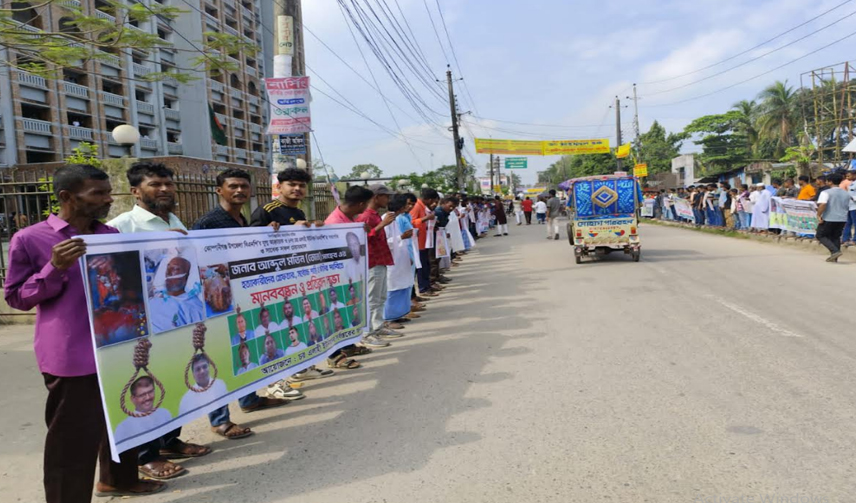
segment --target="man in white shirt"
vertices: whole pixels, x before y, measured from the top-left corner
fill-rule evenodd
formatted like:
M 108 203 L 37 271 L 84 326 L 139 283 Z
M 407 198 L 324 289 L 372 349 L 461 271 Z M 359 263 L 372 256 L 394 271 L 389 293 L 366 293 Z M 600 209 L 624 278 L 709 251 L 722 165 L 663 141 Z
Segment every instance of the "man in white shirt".
M 290 344 L 285 351 L 285 355 L 288 355 L 296 353 L 305 349 L 307 349 L 307 345 L 299 340 L 299 336 L 296 327 L 292 327 L 289 331 L 288 335 L 289 335 Z
M 246 343 L 242 342 L 238 349 L 239 357 L 241 362 L 241 366 L 237 370 L 235 376 L 240 375 L 250 370 L 254 369 L 258 366 L 250 360 L 250 352 L 249 348 Z
M 176 205 L 176 188 L 173 171 L 162 164 L 145 161 L 135 163 L 129 168 L 126 174 L 130 186 L 130 190 L 136 201 L 133 209 L 119 215 L 106 224 L 118 229 L 122 233 L 173 231 L 186 234 L 187 228 L 174 213 Z M 147 476 L 173 477 L 187 472 L 184 468 L 161 456 L 162 451 L 175 458 L 188 457 L 197 457 L 211 453 L 210 447 L 183 442 L 180 438 L 181 428 L 177 428 L 161 437 L 138 447 L 139 463 Z
M 300 325 L 303 321 L 301 317 L 296 315 L 295 312 L 294 307 L 290 299 L 286 299 L 283 305 L 282 311 L 283 313 L 283 319 L 278 328 L 281 330 L 285 330 L 291 328 L 292 326 L 296 326 Z
M 155 392 L 155 385 L 153 379 L 148 376 L 142 376 L 135 380 L 130 389 L 130 398 L 134 406 L 134 412 L 141 414 L 141 417 L 130 416 L 118 424 L 114 432 L 114 438 L 117 443 L 154 429 L 170 421 L 173 417 L 168 410 L 160 408 L 154 410 Z
M 540 197 L 534 207 L 538 224 L 546 224 L 547 205 Z
M 210 369 L 210 361 L 205 353 L 199 353 L 193 356 L 191 367 L 194 380 L 196 385 L 186 392 L 180 401 L 179 412 L 182 415 L 190 413 L 202 407 L 227 394 L 228 390 L 224 381 L 217 379 L 211 382 Z
M 345 307 L 345 305 L 339 301 L 338 297 L 338 293 L 334 287 L 330 287 L 328 291 L 329 299 L 329 303 L 330 309 L 340 309 Z
M 275 322 L 271 322 L 271 314 L 270 316 L 269 308 L 263 305 L 259 313 L 259 326 L 256 327 L 255 332 L 255 338 L 264 338 L 268 333 L 273 333 L 279 330 L 279 328 Z

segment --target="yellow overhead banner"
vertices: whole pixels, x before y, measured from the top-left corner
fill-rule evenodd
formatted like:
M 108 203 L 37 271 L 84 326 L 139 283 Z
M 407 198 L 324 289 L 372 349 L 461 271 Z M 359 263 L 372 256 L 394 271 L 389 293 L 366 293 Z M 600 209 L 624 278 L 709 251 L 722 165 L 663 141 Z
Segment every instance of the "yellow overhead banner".
M 609 139 L 576 140 L 559 140 L 537 141 L 493 139 L 484 139 L 476 138 L 475 142 L 477 153 L 484 154 L 509 154 L 532 155 L 570 155 L 610 153 Z
M 636 164 L 634 167 L 634 176 L 637 177 L 647 177 L 648 173 L 648 169 L 647 171 L 648 165 L 646 164 Z
M 505 140 L 499 139 L 482 139 L 476 138 L 475 142 L 477 153 L 500 154 L 542 155 L 542 141 Z
M 630 153 L 631 145 L 630 143 L 626 143 L 628 144 L 620 145 L 618 148 L 616 153 L 616 157 L 619 158 L 624 158 L 628 157 Z

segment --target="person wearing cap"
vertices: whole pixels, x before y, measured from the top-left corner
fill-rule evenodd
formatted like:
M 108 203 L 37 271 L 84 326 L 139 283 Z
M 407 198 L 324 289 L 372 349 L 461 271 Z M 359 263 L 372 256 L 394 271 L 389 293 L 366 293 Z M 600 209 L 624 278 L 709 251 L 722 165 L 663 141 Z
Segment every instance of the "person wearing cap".
M 394 265 L 394 260 L 388 245 L 385 228 L 394 222 L 395 215 L 390 212 L 381 217 L 378 210 L 387 207 L 390 197 L 393 193 L 389 188 L 381 184 L 375 184 L 369 187 L 373 194 L 365 211 L 357 216 L 356 220 L 365 223 L 369 230 L 367 240 L 369 273 L 367 282 L 370 316 L 368 321 L 369 327 L 369 334 L 363 338 L 361 344 L 366 347 L 373 348 L 387 347 L 389 343 L 382 339 L 403 337 L 402 334 L 386 327 L 384 323 L 383 309 L 387 293 L 387 267 Z
M 757 198 L 752 210 L 752 228 L 760 232 L 767 232 L 769 225 L 769 212 L 772 195 L 766 188 L 766 185 L 762 182 L 756 184 L 756 190 Z

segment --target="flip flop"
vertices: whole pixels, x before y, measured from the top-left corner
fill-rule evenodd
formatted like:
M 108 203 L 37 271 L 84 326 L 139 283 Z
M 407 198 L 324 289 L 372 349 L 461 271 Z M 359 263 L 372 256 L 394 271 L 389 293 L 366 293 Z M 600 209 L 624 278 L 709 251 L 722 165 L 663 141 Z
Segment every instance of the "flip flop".
M 169 464 L 174 467 L 179 466 L 167 460 L 155 460 L 153 461 L 139 466 L 138 470 L 144 477 L 155 480 L 169 480 L 186 474 L 187 470 L 183 467 L 169 475 L 158 475 L 158 473 L 164 473 Z
M 211 447 L 184 442 L 180 440 L 176 440 L 176 446 L 172 448 L 159 449 L 159 455 L 167 459 L 180 459 L 201 457 L 211 453 L 212 451 Z
M 128 489 L 116 489 L 100 490 L 96 489 L 95 494 L 96 497 L 109 497 L 142 496 L 155 494 L 165 490 L 168 484 L 152 480 L 140 480 L 139 483 L 151 487 L 149 490 L 136 491 Z
M 211 430 L 218 435 L 230 440 L 234 440 L 250 436 L 254 434 L 250 428 L 243 428 L 232 422 L 228 422 L 217 426 L 212 426 Z M 235 431 L 240 430 L 242 431 Z

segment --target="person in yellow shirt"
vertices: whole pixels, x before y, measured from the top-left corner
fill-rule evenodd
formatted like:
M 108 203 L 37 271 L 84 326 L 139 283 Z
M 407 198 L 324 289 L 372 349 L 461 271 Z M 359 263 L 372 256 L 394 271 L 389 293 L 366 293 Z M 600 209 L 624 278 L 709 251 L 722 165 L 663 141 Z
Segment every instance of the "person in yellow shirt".
M 800 189 L 798 197 L 799 200 L 814 200 L 816 195 L 816 191 L 814 187 L 810 184 L 808 176 L 803 175 L 799 177 L 799 183 Z

